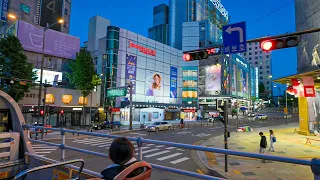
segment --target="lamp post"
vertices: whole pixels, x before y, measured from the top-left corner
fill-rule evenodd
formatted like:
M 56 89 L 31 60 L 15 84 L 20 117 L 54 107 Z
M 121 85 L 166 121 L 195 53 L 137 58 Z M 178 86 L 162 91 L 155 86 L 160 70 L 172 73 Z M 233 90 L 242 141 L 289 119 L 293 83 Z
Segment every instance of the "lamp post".
M 133 104 L 132 100 L 133 90 L 133 84 L 131 79 L 130 82 L 130 86 L 129 84 L 130 88 L 130 120 L 129 118 L 130 123 L 129 130 L 130 130 L 134 129 L 132 128 L 133 114 Z
M 62 19 L 61 19 L 56 22 L 50 25 L 46 25 L 48 26 L 44 28 L 43 31 L 42 48 L 42 58 L 41 62 L 40 79 L 39 91 L 38 102 L 38 122 L 40 119 L 40 112 L 39 114 L 41 107 L 40 107 L 41 105 L 41 98 L 42 100 L 41 96 L 43 83 L 42 85 L 43 78 L 44 58 L 45 43 L 45 39 L 46 31 L 55 25 L 59 23 L 61 24 L 65 21 Z

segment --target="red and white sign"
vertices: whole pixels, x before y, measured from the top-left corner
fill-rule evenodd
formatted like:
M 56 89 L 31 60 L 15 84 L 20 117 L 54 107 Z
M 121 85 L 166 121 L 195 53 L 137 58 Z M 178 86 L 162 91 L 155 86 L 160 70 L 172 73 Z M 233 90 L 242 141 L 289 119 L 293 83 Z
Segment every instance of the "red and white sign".
M 156 56 L 156 50 L 153 50 L 139 45 L 135 44 L 131 41 L 129 41 L 129 48 L 134 48 L 138 49 L 141 53 L 147 54 L 152 56 Z
M 187 112 L 195 112 L 195 109 L 185 109 L 182 111 Z
M 114 112 L 120 112 L 120 108 L 112 108 L 111 111 Z

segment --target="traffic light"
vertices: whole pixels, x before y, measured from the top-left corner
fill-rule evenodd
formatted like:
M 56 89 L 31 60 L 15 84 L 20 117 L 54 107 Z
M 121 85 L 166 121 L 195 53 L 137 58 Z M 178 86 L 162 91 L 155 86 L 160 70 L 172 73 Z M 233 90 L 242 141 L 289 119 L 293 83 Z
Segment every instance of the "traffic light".
M 43 116 L 44 114 L 44 110 L 40 110 L 40 115 Z
M 190 61 L 203 59 L 207 59 L 208 57 L 208 53 L 204 48 L 203 50 L 199 50 L 184 52 L 183 59 L 186 61 Z
M 60 110 L 60 114 L 63 115 L 64 114 L 64 110 Z
M 286 48 L 294 47 L 297 46 L 300 41 L 300 36 L 289 36 L 291 37 L 287 37 L 275 39 L 268 39 L 261 41 L 260 42 L 260 46 L 263 51 L 267 51 L 279 49 Z

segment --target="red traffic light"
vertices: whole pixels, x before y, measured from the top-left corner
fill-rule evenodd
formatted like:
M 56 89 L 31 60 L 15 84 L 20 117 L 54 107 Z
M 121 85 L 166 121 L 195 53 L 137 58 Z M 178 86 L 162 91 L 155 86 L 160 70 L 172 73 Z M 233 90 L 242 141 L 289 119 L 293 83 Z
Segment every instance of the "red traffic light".
M 190 54 L 188 53 L 187 53 L 183 55 L 183 59 L 186 61 L 190 61 L 192 58 Z
M 63 114 L 64 114 L 64 110 L 61 110 L 60 113 Z
M 44 115 L 44 110 L 40 110 L 40 115 Z
M 261 46 L 262 50 L 267 51 L 271 50 L 273 47 L 274 46 L 272 42 L 268 40 L 261 42 Z

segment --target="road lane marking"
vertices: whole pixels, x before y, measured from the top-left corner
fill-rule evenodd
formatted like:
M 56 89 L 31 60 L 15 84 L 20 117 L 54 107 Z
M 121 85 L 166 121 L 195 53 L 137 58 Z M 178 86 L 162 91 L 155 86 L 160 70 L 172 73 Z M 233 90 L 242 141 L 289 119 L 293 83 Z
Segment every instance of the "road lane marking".
M 171 158 L 181 155 L 183 153 L 176 153 L 174 154 L 173 154 L 159 158 L 155 159 L 161 161 Z
M 166 150 L 164 151 L 163 151 L 156 153 L 145 156 L 143 157 L 147 158 L 157 156 L 163 154 L 171 152 L 167 150 Z
M 157 148 L 162 147 L 164 147 L 164 145 L 160 145 L 156 146 Z
M 107 147 L 111 145 L 111 143 L 107 144 L 105 144 L 97 147 Z
M 205 174 L 199 169 L 197 169 L 197 172 L 200 174 Z
M 151 149 L 146 151 L 142 151 L 142 154 L 144 154 L 155 151 L 160 150 L 156 148 L 157 149 Z M 138 155 L 138 153 L 135 154 Z
M 182 151 L 186 151 L 182 149 L 177 149 L 175 150 Z
M 51 153 L 51 151 L 49 152 L 45 151 L 47 152 L 39 152 L 35 151 L 36 154 L 47 154 Z
M 170 147 L 166 148 L 166 149 L 170 150 L 175 148 L 177 147 Z
M 191 159 L 187 157 L 183 157 L 183 158 L 178 159 L 174 161 L 169 162 L 172 164 L 177 164 L 184 161 Z
M 40 151 L 53 151 L 57 149 L 34 149 L 35 152 Z
M 93 146 L 102 145 L 108 143 L 106 144 L 110 144 L 110 142 L 99 142 L 101 143 L 96 143 L 90 144 Z

